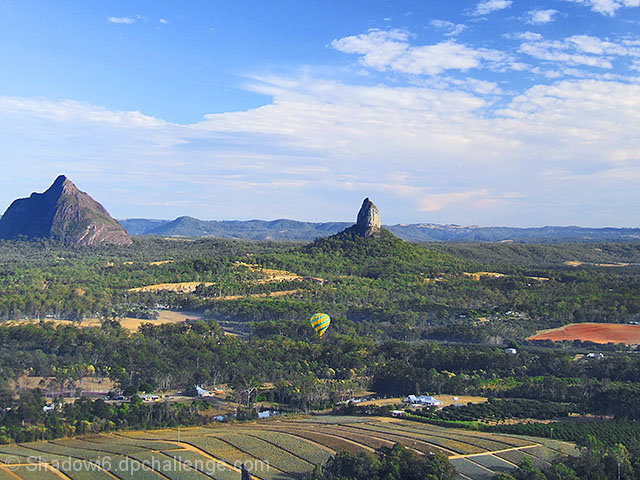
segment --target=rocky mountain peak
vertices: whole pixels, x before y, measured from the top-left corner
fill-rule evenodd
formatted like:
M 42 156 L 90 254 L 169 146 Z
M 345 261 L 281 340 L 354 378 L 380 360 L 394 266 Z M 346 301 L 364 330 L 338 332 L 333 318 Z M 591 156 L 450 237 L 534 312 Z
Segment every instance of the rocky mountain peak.
M 365 198 L 359 211 L 357 216 L 356 229 L 359 234 L 365 237 L 373 236 L 380 231 L 381 226 L 379 210 L 373 202 L 369 198 Z
M 117 244 L 128 245 L 133 242 L 124 229 L 102 206 L 86 193 L 81 191 L 65 175 L 60 175 L 44 193 L 32 193 L 29 197 L 16 200 L 11 204 L 0 220 L 0 238 L 12 239 L 21 238 L 31 239 L 50 238 L 68 243 L 75 243 L 85 245 Z

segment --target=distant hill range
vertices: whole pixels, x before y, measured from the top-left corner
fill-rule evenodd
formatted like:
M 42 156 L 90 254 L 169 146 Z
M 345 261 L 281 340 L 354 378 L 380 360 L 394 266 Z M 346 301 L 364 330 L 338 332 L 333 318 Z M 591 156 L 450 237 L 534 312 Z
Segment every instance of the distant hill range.
M 98 245 L 107 244 L 130 245 L 132 241 L 131 237 L 119 223 L 109 215 L 102 205 L 97 202 L 86 193 L 81 191 L 65 176 L 61 174 L 44 193 L 32 193 L 29 197 L 15 200 L 0 219 L 0 239 L 18 239 L 22 238 L 30 240 L 50 238 L 67 243 L 73 243 L 83 245 Z
M 316 223 L 282 219 L 269 221 L 261 220 L 235 221 L 209 221 L 183 216 L 171 221 L 152 219 L 127 219 L 119 221 L 131 235 L 154 235 L 166 237 L 216 237 L 258 240 L 309 241 L 336 234 L 352 226 L 353 222 L 332 222 Z M 397 224 L 383 226 L 388 230 L 404 240 L 415 242 L 510 242 L 533 242 L 538 243 L 570 241 L 602 242 L 606 241 L 617 242 L 640 241 L 640 228 L 586 228 L 573 226 L 561 227 L 548 226 L 536 228 L 492 227 L 427 224 Z
M 415 242 L 528 242 L 543 243 L 567 241 L 608 242 L 640 241 L 640 228 L 586 228 L 573 226 L 561 227 L 550 226 L 535 228 L 491 227 L 427 224 L 408 224 L 380 225 L 380 211 L 367 197 L 357 215 L 356 225 L 350 222 L 305 222 L 283 219 L 269 221 L 261 220 L 247 220 L 206 221 L 184 216 L 172 220 L 150 219 L 125 219 L 116 222 L 102 206 L 86 193 L 81 191 L 62 174 L 44 193 L 33 193 L 27 198 L 15 200 L 0 219 L 0 239 L 38 239 L 49 238 L 64 242 L 85 245 L 98 245 L 107 244 L 128 245 L 132 243 L 131 235 L 152 235 L 164 237 L 212 237 L 257 240 L 310 241 L 344 232 L 365 237 L 376 236 L 382 231 L 387 230 L 404 240 Z

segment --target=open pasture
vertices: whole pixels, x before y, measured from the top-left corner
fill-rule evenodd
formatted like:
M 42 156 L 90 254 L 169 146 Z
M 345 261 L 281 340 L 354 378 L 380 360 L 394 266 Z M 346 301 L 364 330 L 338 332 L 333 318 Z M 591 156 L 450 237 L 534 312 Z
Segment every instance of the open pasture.
M 541 466 L 557 455 L 571 453 L 575 447 L 567 443 L 542 439 L 452 429 L 400 419 L 361 417 L 322 416 L 309 418 L 281 419 L 248 423 L 217 424 L 205 427 L 124 432 L 115 434 L 93 435 L 77 439 L 0 446 L 0 465 L 0 480 L 9 468 L 13 479 L 31 480 L 30 455 L 39 456 L 47 463 L 42 478 L 65 478 L 73 480 L 140 478 L 182 480 L 227 480 L 240 479 L 240 469 L 243 463 L 252 471 L 253 478 L 259 480 L 300 479 L 317 464 L 322 464 L 336 452 L 342 450 L 371 452 L 380 447 L 401 443 L 419 453 L 439 451 L 447 455 L 458 471 L 458 478 L 476 480 L 490 479 L 496 473 L 513 470 L 522 458 L 528 457 Z M 58 467 L 55 461 L 67 456 L 78 460 L 85 468 L 77 472 L 70 468 Z M 97 464 L 103 466 L 92 472 L 90 467 Z

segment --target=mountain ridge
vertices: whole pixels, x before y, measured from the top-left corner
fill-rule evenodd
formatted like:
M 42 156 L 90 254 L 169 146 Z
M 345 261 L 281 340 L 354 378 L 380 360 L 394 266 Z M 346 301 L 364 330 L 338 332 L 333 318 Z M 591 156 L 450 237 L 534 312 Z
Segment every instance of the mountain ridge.
M 413 224 L 391 224 L 382 226 L 404 240 L 416 242 L 493 242 L 550 243 L 564 241 L 599 242 L 603 241 L 622 242 L 640 241 L 640 228 L 557 226 L 528 227 L 480 226 L 465 226 L 450 224 L 417 223 Z M 153 235 L 171 237 L 209 237 L 232 238 L 252 240 L 310 241 L 323 237 L 336 234 L 353 225 L 353 222 L 306 222 L 288 219 L 264 220 L 202 220 L 192 217 L 183 217 L 172 220 L 124 219 L 119 221 L 131 235 Z M 153 228 L 143 231 L 135 228 L 143 221 L 157 222 Z M 202 233 L 186 228 L 184 218 L 198 223 L 198 228 Z

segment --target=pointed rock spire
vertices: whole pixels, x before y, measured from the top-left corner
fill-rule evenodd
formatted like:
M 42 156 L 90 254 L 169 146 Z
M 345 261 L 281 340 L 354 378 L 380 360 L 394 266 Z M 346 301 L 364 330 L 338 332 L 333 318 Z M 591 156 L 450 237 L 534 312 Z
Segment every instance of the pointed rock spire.
M 380 231 L 381 226 L 379 210 L 373 202 L 369 198 L 365 198 L 359 211 L 357 216 L 356 229 L 359 234 L 365 237 L 373 236 Z

